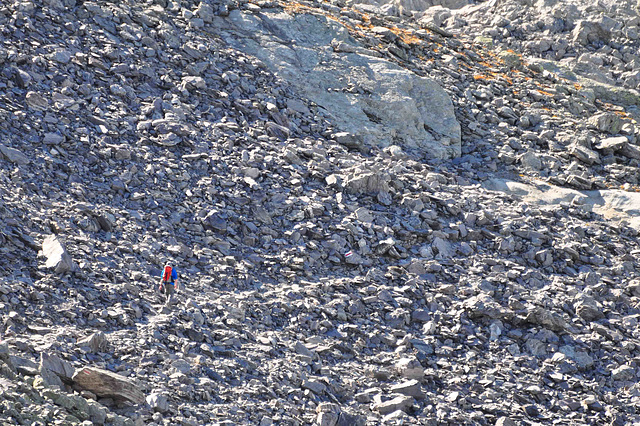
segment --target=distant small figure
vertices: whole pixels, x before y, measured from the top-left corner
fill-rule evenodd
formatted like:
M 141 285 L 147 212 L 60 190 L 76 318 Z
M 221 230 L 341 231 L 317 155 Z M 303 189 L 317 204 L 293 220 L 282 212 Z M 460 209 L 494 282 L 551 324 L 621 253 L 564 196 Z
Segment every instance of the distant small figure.
M 165 295 L 167 304 L 171 300 L 173 295 L 177 290 L 177 286 L 178 274 L 176 270 L 171 263 L 168 263 L 164 266 L 161 277 L 161 282 L 159 287 L 159 291 Z

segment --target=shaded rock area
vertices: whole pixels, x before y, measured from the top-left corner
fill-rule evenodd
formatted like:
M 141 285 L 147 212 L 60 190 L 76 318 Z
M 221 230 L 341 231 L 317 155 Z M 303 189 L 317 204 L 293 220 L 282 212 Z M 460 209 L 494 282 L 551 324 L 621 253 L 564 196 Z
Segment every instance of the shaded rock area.
M 235 1 L 19 1 L 0 4 L 0 285 L 0 421 L 7 424 L 191 425 L 538 424 L 626 425 L 640 422 L 638 389 L 640 269 L 636 197 L 640 156 L 636 93 L 638 12 L 634 2 L 602 2 L 588 7 L 571 1 L 400 1 L 376 3 Z M 157 291 L 161 267 L 171 260 L 179 273 L 179 290 L 168 303 Z

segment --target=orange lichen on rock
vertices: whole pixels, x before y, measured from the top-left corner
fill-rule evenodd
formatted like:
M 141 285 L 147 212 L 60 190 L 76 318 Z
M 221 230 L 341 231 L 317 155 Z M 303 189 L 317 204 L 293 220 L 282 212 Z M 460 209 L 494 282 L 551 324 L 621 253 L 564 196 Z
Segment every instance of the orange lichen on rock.
M 283 7 L 284 11 L 291 14 L 297 13 L 301 13 L 303 12 L 312 10 L 311 8 L 300 3 L 296 2 L 284 2 Z
M 411 32 L 407 30 L 402 29 L 395 27 L 389 29 L 400 38 L 404 43 L 409 44 L 422 44 L 423 40 L 416 36 Z
M 553 97 L 554 95 L 553 93 L 547 92 L 543 90 L 537 89 L 536 91 L 541 94 L 549 97 Z

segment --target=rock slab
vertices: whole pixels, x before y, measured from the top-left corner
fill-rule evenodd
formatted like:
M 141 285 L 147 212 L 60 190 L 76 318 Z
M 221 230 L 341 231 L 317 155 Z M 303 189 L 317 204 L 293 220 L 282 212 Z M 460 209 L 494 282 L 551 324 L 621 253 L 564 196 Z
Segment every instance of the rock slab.
M 332 20 L 310 14 L 264 13 L 256 15 L 234 11 L 230 16 L 237 32 L 247 35 L 245 39 L 228 39 L 231 44 L 260 59 L 272 71 L 292 83 L 307 97 L 326 109 L 341 129 L 371 145 L 390 146 L 396 141 L 402 141 L 401 145 L 422 150 L 435 158 L 453 158 L 461 155 L 461 128 L 455 116 L 451 99 L 435 81 L 418 75 L 384 59 L 358 53 L 359 46 L 348 34 L 345 28 Z M 329 47 L 337 43 L 348 44 L 351 48 L 338 51 Z
M 77 370 L 72 379 L 74 383 L 100 397 L 107 397 L 127 400 L 136 404 L 141 404 L 145 402 L 145 395 L 136 385 L 124 377 L 108 371 L 91 367 L 87 367 Z

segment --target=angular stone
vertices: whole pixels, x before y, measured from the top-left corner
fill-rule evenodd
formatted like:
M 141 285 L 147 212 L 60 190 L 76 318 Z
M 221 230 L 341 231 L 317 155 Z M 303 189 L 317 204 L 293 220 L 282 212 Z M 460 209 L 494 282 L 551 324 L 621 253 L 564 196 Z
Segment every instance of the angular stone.
M 410 379 L 422 380 L 424 377 L 424 368 L 418 359 L 414 358 L 402 358 L 396 363 L 395 367 L 398 373 L 403 377 Z
M 567 330 L 569 326 L 565 320 L 559 315 L 541 307 L 536 307 L 527 314 L 526 321 L 535 324 L 543 326 L 548 329 L 556 332 L 561 331 Z
M 168 398 L 165 394 L 161 393 L 154 392 L 146 397 L 146 402 L 151 408 L 154 411 L 162 413 L 169 411 L 170 405 Z
M 570 153 L 578 159 L 583 162 L 590 165 L 600 163 L 600 158 L 597 152 L 580 145 L 575 144 L 570 150 Z
M 409 396 L 399 396 L 390 400 L 378 403 L 373 406 L 372 410 L 376 411 L 382 415 L 388 414 L 398 410 L 406 411 L 410 407 L 414 404 L 414 398 Z
M 326 390 L 326 385 L 316 379 L 309 379 L 303 381 L 301 387 L 304 389 L 308 389 L 310 390 L 317 395 L 323 395 Z
M 294 349 L 295 349 L 296 353 L 309 357 L 313 360 L 316 356 L 316 353 L 307 348 L 304 344 L 300 342 L 296 342 Z
M 42 352 L 39 367 L 39 371 L 44 385 L 50 387 L 56 387 L 63 388 L 64 384 L 68 384 L 72 382 L 71 378 L 75 372 L 74 367 L 68 362 L 62 359 L 57 356 Z
M 50 370 L 45 368 L 40 368 L 39 372 L 42 379 L 42 384 L 47 387 L 54 388 L 58 388 L 62 389 L 64 386 L 64 384 L 60 377 Z
M 85 339 L 78 341 L 77 344 L 79 346 L 88 346 L 94 352 L 99 352 L 105 349 L 109 342 L 104 333 L 100 331 L 101 332 L 94 333 L 90 336 Z
M 32 92 L 28 92 L 25 99 L 28 106 L 34 109 L 41 110 L 45 110 L 48 108 L 49 104 L 48 100 L 42 95 L 40 93 L 31 91 Z
M 611 371 L 611 376 L 613 380 L 618 381 L 635 381 L 636 376 L 635 369 L 632 367 L 627 365 L 623 365 Z
M 350 176 L 345 180 L 344 185 L 346 192 L 355 194 L 362 193 L 371 193 L 388 192 L 389 189 L 387 177 L 380 173 L 370 172 L 365 172 Z
M 399 393 L 405 395 L 410 396 L 418 400 L 425 398 L 425 394 L 422 388 L 421 383 L 417 380 L 413 379 L 391 386 L 390 391 L 395 393 Z
M 367 223 L 371 223 L 374 221 L 374 217 L 372 213 L 367 209 L 363 207 L 359 208 L 354 212 L 357 218 L 361 221 Z
M 353 149 L 359 150 L 365 153 L 366 149 L 363 141 L 361 136 L 356 135 L 346 132 L 340 132 L 335 134 L 334 133 L 334 138 L 339 144 L 343 145 L 348 148 Z
M 46 133 L 43 139 L 43 143 L 49 145 L 57 145 L 64 141 L 65 140 L 64 136 L 58 133 Z
M 92 392 L 100 397 L 105 397 L 128 400 L 136 404 L 141 404 L 145 402 L 145 397 L 141 390 L 132 382 L 126 378 L 117 374 L 104 370 L 91 367 L 86 367 L 77 370 L 72 378 L 73 382 L 83 388 Z
M 316 421 L 317 426 L 336 426 L 340 415 L 340 407 L 336 404 L 327 402 L 319 404 L 316 408 L 317 416 Z
M 338 420 L 335 426 L 365 426 L 367 420 L 365 416 L 352 414 L 343 411 L 340 412 Z
M 538 170 L 542 169 L 542 162 L 540 158 L 536 153 L 530 151 L 520 156 L 520 161 L 523 167 L 533 170 Z
M 19 165 L 25 165 L 30 162 L 29 158 L 17 149 L 0 144 L 0 153 L 6 160 Z
M 71 52 L 67 50 L 61 49 L 56 49 L 51 55 L 51 59 L 56 62 L 63 64 L 66 64 L 70 62 L 71 58 Z
M 75 368 L 68 362 L 55 355 L 49 354 L 42 352 L 40 362 L 40 369 L 44 368 L 54 373 L 60 377 L 64 382 L 70 383 L 75 372 Z
M 206 229 L 210 229 L 219 232 L 224 233 L 227 229 L 227 221 L 220 215 L 218 211 L 213 210 L 206 215 L 203 220 L 203 225 Z
M 589 123 L 600 131 L 612 134 L 616 134 L 619 133 L 622 127 L 622 123 L 619 116 L 612 112 L 604 112 L 593 116 L 588 119 Z
M 606 138 L 602 139 L 596 146 L 597 149 L 602 150 L 608 150 L 617 151 L 621 149 L 628 144 L 628 138 L 624 136 L 614 137 Z
M 46 258 L 45 268 L 53 268 L 55 273 L 61 274 L 75 270 L 76 266 L 71 257 L 62 244 L 55 235 L 49 235 L 44 241 L 42 245 L 42 253 Z
M 515 316 L 514 312 L 502 306 L 498 303 L 490 296 L 484 293 L 479 294 L 479 295 L 468 298 L 464 303 L 465 308 L 469 310 L 469 316 L 473 318 L 484 317 L 495 319 L 509 320 Z
M 604 317 L 604 314 L 602 310 L 602 306 L 594 299 L 592 297 L 584 296 L 578 300 L 574 306 L 577 315 L 583 319 L 587 321 L 595 321 Z

